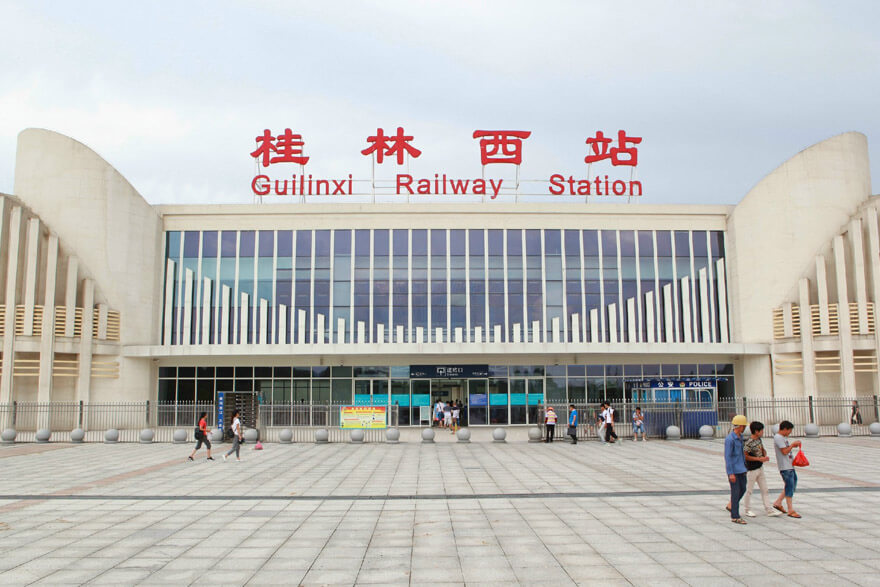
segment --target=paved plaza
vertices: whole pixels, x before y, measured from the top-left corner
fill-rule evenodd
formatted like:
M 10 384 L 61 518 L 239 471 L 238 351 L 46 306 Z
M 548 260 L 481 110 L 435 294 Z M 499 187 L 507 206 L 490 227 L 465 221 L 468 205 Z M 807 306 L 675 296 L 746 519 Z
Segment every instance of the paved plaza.
M 795 585 L 880 585 L 880 438 L 810 439 L 804 445 L 812 465 L 801 473 L 796 503 L 804 519 L 755 517 L 745 526 L 732 525 L 724 508 L 727 498 L 721 440 L 633 443 L 605 447 L 597 442 L 538 444 L 527 443 L 266 445 L 263 452 L 245 444 L 241 462 L 205 461 L 203 450 L 196 462 L 185 461 L 192 445 L 23 444 L 0 447 L 0 584 L 312 585 L 409 584 Z M 768 470 L 772 493 L 782 488 L 774 462 Z

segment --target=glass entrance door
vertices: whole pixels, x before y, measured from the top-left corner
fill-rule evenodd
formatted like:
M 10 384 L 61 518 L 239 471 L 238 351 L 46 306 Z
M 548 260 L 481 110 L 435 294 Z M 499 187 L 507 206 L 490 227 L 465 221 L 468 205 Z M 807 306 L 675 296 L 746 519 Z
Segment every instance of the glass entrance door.
M 488 405 L 487 380 L 481 379 L 472 379 L 468 381 L 468 398 L 467 402 L 468 422 L 469 425 L 484 425 L 488 423 Z

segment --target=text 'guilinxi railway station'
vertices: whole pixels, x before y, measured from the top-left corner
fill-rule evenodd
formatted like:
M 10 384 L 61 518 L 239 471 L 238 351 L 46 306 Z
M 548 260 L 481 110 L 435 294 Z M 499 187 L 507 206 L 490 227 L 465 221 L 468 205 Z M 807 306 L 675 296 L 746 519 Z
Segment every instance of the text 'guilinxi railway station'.
M 393 406 L 397 426 L 428 425 L 426 405 L 460 399 L 468 426 L 528 425 L 538 420 L 543 405 L 690 403 L 707 409 L 732 398 L 877 397 L 878 391 L 876 304 L 880 298 L 880 239 L 877 196 L 872 197 L 866 136 L 854 131 L 834 136 L 796 154 L 759 182 L 737 205 L 655 205 L 645 202 L 651 187 L 635 175 L 639 137 L 599 133 L 583 147 L 586 166 L 579 172 L 554 170 L 531 183 L 520 177 L 522 150 L 530 134 L 522 131 L 477 131 L 463 138 L 482 153 L 469 177 L 454 177 L 434 168 L 412 173 L 404 164 L 425 150 L 399 127 L 397 135 L 380 130 L 363 145 L 375 176 L 342 172 L 331 178 L 311 176 L 301 136 L 267 131 L 242 149 L 244 164 L 258 168 L 241 194 L 261 200 L 252 204 L 151 205 L 110 164 L 76 140 L 46 130 L 28 129 L 19 134 L 14 194 L 1 196 L 0 269 L 2 356 L 0 404 L 151 402 L 155 427 L 163 406 L 208 406 L 214 422 L 223 417 L 222 405 L 246 406 L 248 425 L 264 430 L 293 425 L 296 406 Z

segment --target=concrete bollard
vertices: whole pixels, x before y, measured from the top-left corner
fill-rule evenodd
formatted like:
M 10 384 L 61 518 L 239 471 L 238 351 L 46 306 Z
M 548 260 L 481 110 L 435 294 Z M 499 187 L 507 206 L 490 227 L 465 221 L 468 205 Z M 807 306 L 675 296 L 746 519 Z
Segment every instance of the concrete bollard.
M 435 431 L 431 428 L 426 428 L 422 430 L 421 435 L 422 439 L 422 443 L 434 443 Z
M 528 431 L 528 442 L 533 443 L 542 442 L 542 433 L 540 427 L 531 427 Z
M 506 430 L 503 428 L 496 428 L 493 432 L 492 437 L 493 435 L 493 442 L 502 443 L 506 443 Z
M 154 433 L 152 429 L 142 429 L 139 435 L 139 442 L 145 444 L 153 443 Z
M 117 443 L 119 438 L 119 430 L 111 428 L 106 431 L 104 437 L 105 443 L 110 444 Z
M 350 432 L 350 442 L 354 444 L 363 444 L 365 435 L 363 429 L 352 429 Z
M 871 436 L 880 436 L 880 422 L 874 422 L 869 425 L 869 429 Z
M 187 443 L 187 431 L 184 429 L 176 429 L 173 434 L 173 444 L 182 444 Z
M 837 428 L 839 437 L 850 437 L 852 434 L 852 426 L 848 423 L 845 422 L 838 424 Z
M 457 431 L 457 438 L 458 442 L 465 443 L 469 443 L 471 435 L 469 428 L 462 428 Z
M 819 426 L 814 423 L 809 423 L 805 425 L 805 434 L 807 438 L 819 438 Z
M 399 443 L 400 433 L 399 429 L 395 428 L 389 428 L 385 430 L 386 442 L 393 444 Z
M 329 437 L 329 432 L 326 428 L 321 428 L 316 430 L 314 434 L 315 438 L 315 444 L 324 444 L 328 443 Z
M 14 428 L 5 428 L 0 435 L 0 441 L 2 441 L 2 444 L 14 444 L 17 433 Z
M 246 443 L 255 443 L 259 438 L 259 431 L 253 428 L 249 428 L 245 430 L 243 435 Z
M 77 428 L 72 430 L 70 434 L 70 441 L 73 443 L 83 443 L 85 435 L 85 431 L 81 428 Z
M 292 442 L 293 434 L 292 430 L 288 429 L 283 429 L 279 434 L 280 443 L 285 444 L 291 444 Z
M 702 425 L 699 430 L 699 435 L 701 440 L 713 440 L 715 433 L 715 427 L 708 425 Z
M 51 430 L 47 428 L 42 428 L 37 431 L 36 436 L 36 442 L 41 443 L 48 443 L 51 436 Z
M 210 439 L 212 443 L 219 443 L 223 442 L 223 431 L 219 429 L 215 429 L 210 432 Z
M 681 433 L 680 429 L 676 426 L 667 426 L 666 433 L 666 440 L 681 440 Z

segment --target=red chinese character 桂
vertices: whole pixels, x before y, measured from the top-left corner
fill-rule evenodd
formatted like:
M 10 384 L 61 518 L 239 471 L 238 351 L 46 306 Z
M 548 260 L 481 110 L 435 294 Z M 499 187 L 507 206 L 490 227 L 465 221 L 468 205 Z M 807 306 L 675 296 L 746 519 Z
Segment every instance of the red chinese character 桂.
M 602 131 L 597 131 L 596 136 L 586 139 L 586 144 L 591 147 L 592 154 L 585 156 L 585 163 L 592 163 L 606 159 L 610 159 L 613 166 L 625 165 L 630 166 L 637 166 L 637 148 L 633 147 L 627 147 L 627 143 L 636 144 L 641 143 L 642 137 L 627 137 L 625 131 L 621 130 L 618 133 L 618 145 L 609 149 L 612 139 L 605 137 Z M 621 159 L 620 155 L 625 155 L 627 158 Z
M 250 156 L 255 157 L 262 157 L 261 163 L 264 168 L 274 163 L 297 163 L 304 166 L 310 158 L 303 155 L 302 148 L 304 144 L 301 134 L 294 134 L 288 127 L 283 134 L 273 137 L 269 129 L 265 129 L 263 135 L 256 137 L 258 147 Z M 271 156 L 275 152 L 278 156 Z
M 251 157 L 262 157 L 261 163 L 263 167 L 268 167 L 270 163 L 270 159 L 271 153 L 276 151 L 274 143 L 275 139 L 272 135 L 269 129 L 265 129 L 263 135 L 256 137 L 257 149 L 251 153 Z
M 506 163 L 520 165 L 522 160 L 522 140 L 530 136 L 530 131 L 493 131 L 475 130 L 472 138 L 480 138 L 481 161 L 482 165 L 498 163 Z
M 408 143 L 413 140 L 413 135 L 403 135 L 404 131 L 402 127 L 398 127 L 396 135 L 390 136 L 384 134 L 384 129 L 378 127 L 376 135 L 367 137 L 367 142 L 373 145 L 361 151 L 363 155 L 368 156 L 376 152 L 376 162 L 382 164 L 385 156 L 391 156 L 396 154 L 398 166 L 404 164 L 404 154 L 406 153 L 415 158 L 420 157 L 421 151 Z

